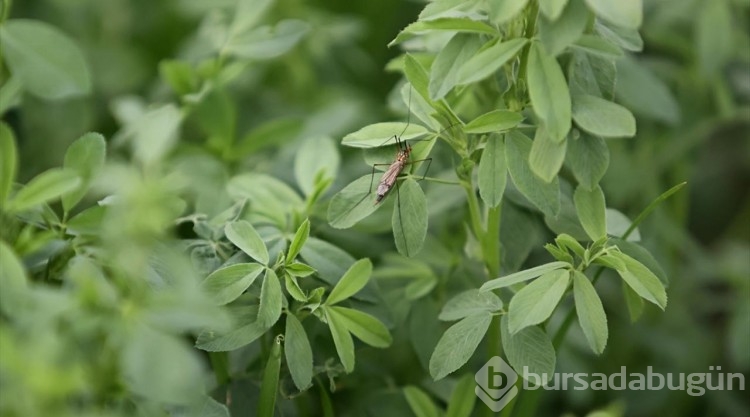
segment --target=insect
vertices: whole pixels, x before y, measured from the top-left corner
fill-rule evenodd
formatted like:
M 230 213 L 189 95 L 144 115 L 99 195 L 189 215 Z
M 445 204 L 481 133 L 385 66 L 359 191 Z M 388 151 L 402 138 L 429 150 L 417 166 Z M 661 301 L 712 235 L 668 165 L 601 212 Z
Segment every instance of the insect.
M 422 179 L 424 180 L 433 158 L 428 158 L 412 161 L 409 160 L 412 150 L 412 146 L 400 140 L 400 135 L 392 137 L 395 139 L 398 149 L 394 162 L 390 164 L 374 164 L 371 180 L 370 191 L 368 195 L 372 192 L 372 186 L 375 170 L 377 166 L 386 166 L 388 167 L 380 179 L 376 192 L 375 205 L 379 204 L 395 186 L 398 188 L 397 181 L 398 177 L 408 165 L 426 161 L 429 162 Z

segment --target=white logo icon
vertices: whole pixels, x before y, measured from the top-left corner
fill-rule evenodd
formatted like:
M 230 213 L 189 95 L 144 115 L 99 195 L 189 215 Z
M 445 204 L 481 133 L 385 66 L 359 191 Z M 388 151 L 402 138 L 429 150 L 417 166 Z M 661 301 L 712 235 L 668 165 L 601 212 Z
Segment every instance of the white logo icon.
M 493 356 L 475 375 L 475 381 L 479 385 L 475 387 L 475 393 L 493 412 L 498 412 L 506 406 L 518 393 L 518 389 L 515 385 L 519 375 L 503 360 L 498 356 Z

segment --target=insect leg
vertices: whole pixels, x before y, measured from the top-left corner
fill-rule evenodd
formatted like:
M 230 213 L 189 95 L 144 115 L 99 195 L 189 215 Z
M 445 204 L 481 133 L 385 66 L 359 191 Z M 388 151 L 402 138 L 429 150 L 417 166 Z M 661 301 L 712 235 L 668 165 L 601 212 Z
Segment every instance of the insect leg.
M 395 183 L 397 198 L 397 204 L 396 208 L 398 212 L 399 226 L 401 230 L 401 235 L 403 240 L 404 246 L 404 251 L 406 252 L 406 256 L 409 257 L 409 252 L 407 240 L 404 230 L 402 217 L 400 201 L 400 194 L 398 182 L 397 180 Z M 394 236 L 395 238 L 395 231 Z
M 419 160 L 411 161 L 410 160 L 409 164 L 413 164 L 426 161 L 428 162 L 427 166 L 423 175 L 422 178 L 421 178 L 416 181 L 421 181 L 425 179 L 431 165 L 432 159 L 434 158 L 427 158 Z

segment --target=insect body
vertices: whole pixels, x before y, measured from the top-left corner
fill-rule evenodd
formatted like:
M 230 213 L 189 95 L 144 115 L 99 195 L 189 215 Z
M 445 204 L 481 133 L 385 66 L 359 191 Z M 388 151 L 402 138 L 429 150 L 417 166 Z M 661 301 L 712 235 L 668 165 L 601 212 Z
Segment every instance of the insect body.
M 382 176 L 377 188 L 375 204 L 379 204 L 394 186 L 399 176 L 409 162 L 408 161 L 411 151 L 411 146 L 407 144 L 403 148 L 399 150 L 395 159 Z

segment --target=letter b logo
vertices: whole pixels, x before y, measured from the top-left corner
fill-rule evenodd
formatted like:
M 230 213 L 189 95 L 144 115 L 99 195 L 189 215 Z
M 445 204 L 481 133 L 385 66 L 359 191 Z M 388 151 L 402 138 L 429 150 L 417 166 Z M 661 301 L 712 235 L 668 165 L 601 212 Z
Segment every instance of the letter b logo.
M 475 393 L 493 412 L 498 412 L 514 398 L 518 392 L 518 388 L 515 386 L 518 376 L 508 364 L 499 357 L 495 356 L 488 361 L 475 375 L 475 380 L 478 386 L 475 389 Z

